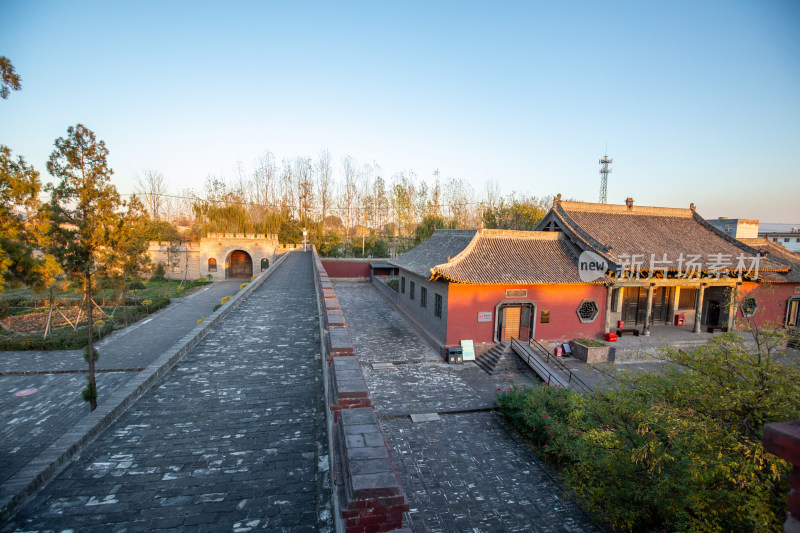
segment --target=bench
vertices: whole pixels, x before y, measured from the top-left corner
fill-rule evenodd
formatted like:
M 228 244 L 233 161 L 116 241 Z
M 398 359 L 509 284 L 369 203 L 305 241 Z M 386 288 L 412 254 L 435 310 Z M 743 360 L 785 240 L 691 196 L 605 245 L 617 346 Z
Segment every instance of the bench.
M 725 332 L 729 331 L 727 326 L 708 326 L 707 328 L 707 332 L 709 333 L 713 333 L 716 331 L 720 331 Z
M 616 330 L 617 336 L 621 336 L 625 334 L 625 333 L 629 333 L 635 336 L 639 336 L 640 335 L 640 331 L 636 328 L 619 328 Z

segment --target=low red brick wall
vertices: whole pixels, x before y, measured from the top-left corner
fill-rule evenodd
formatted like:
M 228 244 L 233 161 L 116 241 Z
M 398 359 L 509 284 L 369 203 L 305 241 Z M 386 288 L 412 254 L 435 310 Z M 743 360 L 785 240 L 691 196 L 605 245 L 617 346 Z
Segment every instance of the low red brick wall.
M 368 279 L 370 274 L 370 262 L 376 262 L 376 259 L 345 259 L 327 258 L 322 260 L 322 266 L 326 271 L 330 278 L 351 278 Z
M 324 309 L 322 316 L 325 339 L 325 359 L 328 366 L 328 391 L 327 404 L 333 416 L 332 439 L 332 470 L 341 523 L 347 533 L 357 533 L 395 531 L 402 527 L 403 514 L 409 510 L 409 503 L 399 479 L 385 436 L 377 419 L 358 358 L 330 278 L 356 276 L 337 276 L 330 273 L 327 264 L 322 262 L 314 250 L 315 269 L 318 279 L 319 297 Z M 369 277 L 369 263 L 339 262 L 335 265 L 366 265 Z

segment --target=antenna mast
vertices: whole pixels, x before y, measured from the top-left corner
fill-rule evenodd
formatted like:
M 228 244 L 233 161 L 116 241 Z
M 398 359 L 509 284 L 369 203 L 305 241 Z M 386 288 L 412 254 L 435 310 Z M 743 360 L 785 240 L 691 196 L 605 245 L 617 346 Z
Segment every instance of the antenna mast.
M 601 166 L 600 170 L 601 178 L 600 195 L 599 202 L 603 204 L 607 204 L 607 186 L 608 174 L 612 171 L 609 167 L 609 164 L 613 163 L 613 159 L 608 157 L 606 152 L 603 158 L 599 160 Z

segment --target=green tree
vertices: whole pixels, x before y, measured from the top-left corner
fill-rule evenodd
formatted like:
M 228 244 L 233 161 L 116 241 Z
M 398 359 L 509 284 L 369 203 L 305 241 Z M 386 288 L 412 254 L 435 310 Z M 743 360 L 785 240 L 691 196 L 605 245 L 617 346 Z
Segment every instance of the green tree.
M 522 230 L 528 231 L 533 230 L 546 213 L 547 209 L 542 202 L 533 197 L 526 199 L 520 199 L 513 196 L 508 199 L 502 199 L 497 206 L 485 209 L 482 215 L 484 227 L 491 229 L 499 229 Z
M 431 215 L 423 217 L 422 221 L 416 226 L 415 235 L 415 245 L 418 245 L 432 236 L 435 229 L 452 229 L 455 224 L 447 223 L 441 216 Z
M 97 356 L 93 343 L 93 275 L 99 266 L 110 260 L 113 233 L 119 226 L 120 196 L 109 179 L 113 173 L 107 162 L 108 151 L 103 140 L 98 141 L 94 133 L 81 124 L 68 128 L 67 136 L 56 139 L 55 146 L 47 164 L 49 174 L 62 181 L 55 186 L 48 184 L 51 199 L 49 205 L 51 224 L 49 229 L 50 251 L 70 278 L 82 285 L 87 318 L 87 344 L 85 356 L 89 366 L 88 385 L 83 394 L 84 399 L 89 402 L 92 412 L 97 406 L 97 389 L 95 375 L 95 363 Z
M 138 278 L 145 272 L 150 270 L 151 262 L 147 252 L 149 241 L 146 236 L 147 228 L 152 224 L 142 203 L 137 196 L 133 195 L 124 206 L 124 210 L 117 219 L 116 224 L 109 236 L 109 247 L 111 252 L 102 272 L 110 279 L 116 281 L 115 285 L 121 289 L 121 301 L 125 302 L 125 281 L 131 278 Z
M 0 56 L 0 76 L 2 80 L 0 84 L 0 97 L 3 99 L 7 99 L 11 90 L 19 91 L 21 88 L 21 78 L 15 71 L 14 66 L 8 58 L 4 56 Z
M 0 145 L 0 291 L 8 283 L 14 285 L 31 282 L 37 270 L 37 261 L 32 254 L 37 240 L 37 233 L 40 228 L 38 216 L 40 184 L 39 173 L 20 156 L 15 159 L 8 147 Z

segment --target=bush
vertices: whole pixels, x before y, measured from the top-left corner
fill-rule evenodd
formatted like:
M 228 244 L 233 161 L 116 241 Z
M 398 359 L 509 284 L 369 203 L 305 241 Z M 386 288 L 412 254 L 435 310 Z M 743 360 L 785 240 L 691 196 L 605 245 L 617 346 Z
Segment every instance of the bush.
M 241 290 L 245 288 L 249 283 L 242 283 L 239 288 L 239 290 Z
M 503 415 L 538 451 L 544 459 L 560 468 L 568 487 L 585 500 L 589 510 L 621 531 L 780 531 L 784 519 L 790 467 L 785 461 L 764 452 L 760 439 L 764 423 L 800 418 L 800 370 L 762 350 L 756 356 L 732 334 L 725 334 L 694 350 L 664 354 L 673 363 L 659 375 L 643 374 L 627 378 L 619 389 L 587 395 L 553 387 L 519 389 L 515 387 L 498 395 L 498 408 Z
M 220 299 L 220 305 L 223 305 L 229 301 L 232 297 L 233 296 L 227 296 Z
M 151 280 L 156 281 L 163 281 L 166 279 L 165 276 L 166 271 L 165 270 L 165 266 L 163 262 L 159 262 L 156 266 L 153 273 Z

